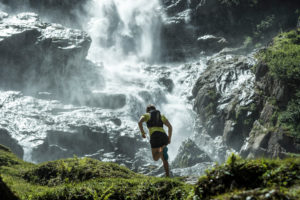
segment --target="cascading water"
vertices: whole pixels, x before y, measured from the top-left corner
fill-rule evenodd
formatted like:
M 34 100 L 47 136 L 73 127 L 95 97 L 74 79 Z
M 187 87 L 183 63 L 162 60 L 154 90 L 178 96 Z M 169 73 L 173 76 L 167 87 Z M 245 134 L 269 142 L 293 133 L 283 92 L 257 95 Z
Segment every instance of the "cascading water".
M 37 96 L 27 96 L 18 91 L 0 91 L 0 102 L 4 102 L 0 115 L 0 128 L 5 128 L 24 150 L 23 160 L 34 162 L 41 162 L 74 156 L 89 156 L 100 160 L 117 162 L 125 165 L 136 171 L 153 175 L 159 174 L 159 167 L 157 172 L 151 174 L 145 165 L 161 164 L 161 162 L 152 162 L 150 145 L 143 142 L 139 133 L 137 122 L 139 118 L 145 111 L 147 104 L 152 103 L 167 117 L 173 126 L 173 133 L 172 142 L 169 146 L 170 161 L 174 159 L 180 146 L 185 139 L 192 138 L 200 148 L 208 152 L 213 161 L 219 161 L 218 156 L 213 155 L 216 148 L 210 147 L 221 145 L 205 134 L 192 137 L 199 131 L 195 129 L 196 117 L 189 99 L 193 87 L 197 79 L 206 67 L 206 58 L 202 57 L 189 63 L 160 63 L 160 29 L 164 22 L 163 12 L 158 0 L 149 1 L 143 0 L 91 0 L 86 4 L 89 20 L 82 23 L 83 29 L 91 36 L 92 42 L 87 58 L 92 67 L 79 66 L 80 71 L 73 70 L 72 76 L 73 80 L 67 78 L 66 82 L 73 87 L 66 87 L 68 91 L 76 97 L 79 104 L 72 101 L 67 103 L 52 99 L 52 94 L 46 90 L 41 90 Z M 210 163 L 202 166 L 198 165 L 190 171 L 178 172 L 187 175 L 201 173 Z M 77 74 L 89 69 L 93 71 L 83 76 Z M 82 81 L 84 86 L 81 93 L 76 90 Z M 89 104 L 89 97 L 93 98 L 96 106 Z M 142 170 L 138 169 L 139 165 L 143 165 Z M 94 80 L 102 83 L 93 84 Z
M 191 64 L 190 68 L 194 68 L 185 71 L 184 65 L 177 66 L 168 66 L 150 65 L 159 61 L 160 45 L 160 29 L 162 17 L 162 13 L 158 0 L 149 1 L 145 0 L 94 0 L 88 6 L 91 17 L 86 29 L 92 38 L 92 45 L 89 52 L 88 59 L 93 61 L 102 63 L 106 81 L 106 86 L 99 90 L 106 93 L 121 93 L 126 95 L 127 99 L 126 105 L 123 109 L 128 116 L 127 120 L 134 121 L 134 127 L 140 115 L 145 112 L 146 105 L 150 103 L 154 104 L 166 115 L 173 126 L 174 133 L 173 134 L 172 145 L 170 145 L 170 155 L 171 159 L 175 157 L 177 151 L 182 141 L 192 134 L 193 130 L 194 117 L 190 107 L 185 101 L 187 96 L 186 92 L 191 90 L 193 82 L 199 73 L 199 66 L 195 64 Z M 171 79 L 176 87 L 167 89 L 158 82 L 170 81 Z M 190 72 L 194 69 L 197 73 Z M 195 77 L 189 77 L 192 73 Z

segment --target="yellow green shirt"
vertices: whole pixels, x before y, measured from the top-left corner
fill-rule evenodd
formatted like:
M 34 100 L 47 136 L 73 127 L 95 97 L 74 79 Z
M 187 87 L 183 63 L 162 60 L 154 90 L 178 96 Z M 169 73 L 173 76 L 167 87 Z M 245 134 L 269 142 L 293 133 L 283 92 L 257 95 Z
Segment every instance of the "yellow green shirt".
M 152 134 L 153 133 L 157 131 L 165 133 L 165 129 L 164 131 L 163 127 L 152 127 L 148 128 L 149 130 L 150 137 Z M 150 113 L 147 113 L 141 116 L 145 117 L 144 118 L 145 122 L 149 121 L 151 116 Z M 163 115 L 161 115 L 161 119 L 164 124 L 167 120 L 167 118 Z

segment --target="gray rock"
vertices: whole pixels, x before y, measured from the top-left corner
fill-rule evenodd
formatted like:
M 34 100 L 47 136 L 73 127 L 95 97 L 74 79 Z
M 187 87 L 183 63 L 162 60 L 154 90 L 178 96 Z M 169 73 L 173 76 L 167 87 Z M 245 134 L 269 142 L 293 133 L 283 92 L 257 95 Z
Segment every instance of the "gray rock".
M 254 126 L 247 141 L 243 146 L 240 151 L 240 155 L 245 158 L 255 158 L 259 157 L 276 158 L 282 158 L 289 157 L 289 153 L 295 153 L 300 154 L 300 144 L 298 140 L 293 137 L 289 136 L 282 130 L 277 131 L 273 131 L 265 127 L 257 121 L 256 121 Z
M 254 75 L 250 70 L 255 62 L 251 56 L 250 57 L 231 55 L 217 55 L 209 60 L 207 69 L 201 75 L 197 81 L 192 91 L 195 100 L 194 105 L 194 109 L 197 113 L 207 133 L 214 137 L 222 135 L 225 143 L 234 149 L 239 150 L 243 143 L 243 141 L 248 135 L 251 129 L 254 120 L 258 118 L 258 107 L 256 97 L 254 91 Z
M 52 130 L 47 132 L 47 136 L 42 144 L 33 149 L 32 156 L 36 162 L 40 162 L 62 158 L 72 157 L 73 155 L 82 156 L 94 153 L 101 149 L 104 149 L 104 152 L 111 152 L 114 148 L 109 138 L 109 136 L 103 128 L 97 127 L 94 128 L 85 126 L 81 126 L 75 127 L 75 126 L 71 128 L 72 131 L 68 132 L 56 131 Z
M 166 87 L 167 91 L 171 93 L 172 92 L 174 87 L 174 83 L 173 83 L 172 79 L 166 78 L 167 77 L 162 77 L 158 79 L 158 83 L 161 84 Z
M 35 13 L 22 13 L 15 16 L 7 17 L 0 21 L 0 61 L 2 64 L 0 68 L 0 84 L 3 88 L 13 90 L 20 90 L 28 94 L 33 95 L 41 91 L 54 94 L 51 98 L 55 97 L 63 99 L 68 99 L 79 101 L 85 97 L 85 92 L 88 92 L 87 85 L 99 88 L 99 83 L 104 84 L 94 64 L 85 60 L 92 39 L 83 31 L 66 28 L 58 24 L 43 23 Z M 89 80 L 84 82 L 83 80 Z
M 38 13 L 41 16 L 52 22 L 61 23 L 70 27 L 80 27 L 81 21 L 84 16 L 86 15 L 85 6 L 88 1 L 86 0 L 75 0 L 77 1 L 69 0 L 0 0 L 6 12 L 12 13 L 21 12 L 27 12 L 29 11 Z
M 0 144 L 4 145 L 10 148 L 12 152 L 16 154 L 18 157 L 22 159 L 24 154 L 24 151 L 22 147 L 18 142 L 16 139 L 12 138 L 8 131 L 6 129 L 2 128 L 0 128 Z
M 182 144 L 179 149 L 178 153 L 176 157 L 172 163 L 172 167 L 175 168 L 184 168 L 193 166 L 197 164 L 198 163 L 207 162 L 211 162 L 211 160 L 209 156 L 203 151 L 190 139 L 189 139 L 182 143 Z
M 205 35 L 197 38 L 197 43 L 200 49 L 208 53 L 213 53 L 218 52 L 224 48 L 228 45 L 228 43 L 226 39 L 222 37 L 217 37 L 213 35 Z

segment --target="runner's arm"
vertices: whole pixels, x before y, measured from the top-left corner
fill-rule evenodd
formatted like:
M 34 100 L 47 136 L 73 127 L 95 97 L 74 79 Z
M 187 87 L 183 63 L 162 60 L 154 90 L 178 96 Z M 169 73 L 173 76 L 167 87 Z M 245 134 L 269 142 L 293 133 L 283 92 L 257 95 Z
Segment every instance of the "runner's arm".
M 139 128 L 143 138 L 146 138 L 146 136 L 145 132 L 143 128 L 143 124 L 142 126 L 143 122 L 145 122 L 145 118 L 146 117 L 142 116 L 139 121 L 138 124 Z
M 168 127 L 168 133 L 169 141 L 169 145 L 171 143 L 172 131 L 172 126 L 168 120 L 166 118 L 166 121 L 165 119 L 163 123 Z

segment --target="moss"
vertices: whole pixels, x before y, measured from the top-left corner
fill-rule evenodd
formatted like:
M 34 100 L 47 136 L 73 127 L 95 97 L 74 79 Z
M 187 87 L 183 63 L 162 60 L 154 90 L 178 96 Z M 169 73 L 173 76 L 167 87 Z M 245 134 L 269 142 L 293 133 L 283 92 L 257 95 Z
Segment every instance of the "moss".
M 0 166 L 1 179 L 11 192 L 16 199 L 29 200 L 88 200 L 111 199 L 187 199 L 229 199 L 233 197 L 239 197 L 236 199 L 244 199 L 248 196 L 254 195 L 263 196 L 274 190 L 271 195 L 275 197 L 294 199 L 300 194 L 300 157 L 296 156 L 292 159 L 280 160 L 268 160 L 264 159 L 254 160 L 244 160 L 234 154 L 222 165 L 218 165 L 214 168 L 206 171 L 206 175 L 199 178 L 198 182 L 195 186 L 184 183 L 182 178 L 164 178 L 150 177 L 135 173 L 125 168 L 113 163 L 106 163 L 91 159 L 86 158 L 82 159 L 76 158 L 48 162 L 36 165 L 19 160 L 17 157 L 7 150 L 3 150 L 0 145 L 0 156 L 5 155 L 10 157 L 10 161 L 15 160 L 17 163 L 13 165 L 9 164 Z
M 209 172 L 204 176 L 200 178 L 195 188 L 195 195 L 199 196 L 202 199 L 207 199 L 213 196 L 224 195 L 225 193 L 229 194 L 235 191 L 245 191 L 252 190 L 256 188 L 272 188 L 281 187 L 288 190 L 289 188 L 300 184 L 300 160 L 298 157 L 297 159 L 275 160 L 260 159 L 256 160 L 244 160 L 234 155 L 232 155 L 225 164 L 218 166 Z
M 80 158 L 72 158 L 74 159 L 69 159 L 47 162 L 37 166 L 37 167 L 28 171 L 24 173 L 24 179 L 40 185 L 47 185 L 51 186 L 56 185 L 63 183 L 74 182 L 79 182 L 84 181 L 95 178 L 129 178 L 139 176 L 134 173 L 126 168 L 113 163 L 101 162 L 97 160 L 86 158 L 78 159 Z
M 212 88 L 208 90 L 207 91 L 207 97 L 210 103 L 207 103 L 209 104 L 204 107 L 205 112 L 204 114 L 207 119 L 209 115 L 210 116 L 216 113 L 217 101 L 219 97 L 216 91 L 216 88 Z
M 15 155 L 8 151 L 0 147 L 0 158 L 5 158 L 4 165 L 0 166 L 0 172 L 3 181 L 9 188 L 20 199 L 29 200 L 71 200 L 75 200 L 122 199 L 186 199 L 189 194 L 192 190 L 192 185 L 186 184 L 179 179 L 160 178 L 150 177 L 135 173 L 126 168 L 114 163 L 101 162 L 97 160 L 86 158 L 76 158 L 48 162 L 37 165 L 25 162 L 18 159 Z

